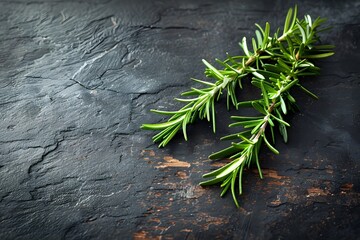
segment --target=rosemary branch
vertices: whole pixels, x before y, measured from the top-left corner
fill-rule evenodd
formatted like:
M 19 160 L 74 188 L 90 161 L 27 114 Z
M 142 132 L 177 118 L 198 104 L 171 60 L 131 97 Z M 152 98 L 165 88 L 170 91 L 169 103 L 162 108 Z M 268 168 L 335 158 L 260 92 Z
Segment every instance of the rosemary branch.
M 219 159 L 229 157 L 232 161 L 218 169 L 203 175 L 203 177 L 212 179 L 199 183 L 204 186 L 221 183 L 222 191 L 220 195 L 223 196 L 230 187 L 234 203 L 239 207 L 235 191 L 236 179 L 238 179 L 239 194 L 242 194 L 242 177 L 244 168 L 256 163 L 261 178 L 263 177 L 259 161 L 259 153 L 262 142 L 266 144 L 268 148 L 276 154 L 280 153 L 266 138 L 267 129 L 270 129 L 273 145 L 275 142 L 274 129 L 277 125 L 285 143 L 288 141 L 287 127 L 291 125 L 283 120 L 289 109 L 294 112 L 297 108 L 296 100 L 291 94 L 291 89 L 296 86 L 307 94 L 316 99 L 316 95 L 308 90 L 299 82 L 299 78 L 319 74 L 319 69 L 309 60 L 328 57 L 334 54 L 332 45 L 319 45 L 319 39 L 318 34 L 329 28 L 319 28 L 326 20 L 322 18 L 312 19 L 308 14 L 301 20 L 297 18 L 297 7 L 290 8 L 287 14 L 281 36 L 279 28 L 274 34 L 270 35 L 270 25 L 267 21 L 264 29 L 257 24 L 256 39 L 252 38 L 252 51 L 250 51 L 245 36 L 239 44 L 245 55 L 235 56 L 228 56 L 225 61 L 215 60 L 225 68 L 219 70 L 205 60 L 202 60 L 206 67 L 205 72 L 206 76 L 215 80 L 215 82 L 193 79 L 195 81 L 206 86 L 200 89 L 194 88 L 187 92 L 183 92 L 181 96 L 196 96 L 192 98 L 174 98 L 176 100 L 187 104 L 179 110 L 173 111 L 150 110 L 156 113 L 171 116 L 165 122 L 149 124 L 143 124 L 141 128 L 151 130 L 161 130 L 153 138 L 153 142 L 160 142 L 159 147 L 165 146 L 181 128 L 186 141 L 187 137 L 186 128 L 188 124 L 194 122 L 196 118 L 205 119 L 212 122 L 214 133 L 216 129 L 215 114 L 215 103 L 225 90 L 227 94 L 227 106 L 229 110 L 230 100 L 235 107 L 250 107 L 260 114 L 256 116 L 231 116 L 235 123 L 230 124 L 230 127 L 241 126 L 246 130 L 223 137 L 222 140 L 240 140 L 240 142 L 233 142 L 229 147 L 210 155 L 209 159 Z M 252 75 L 252 85 L 261 90 L 261 98 L 249 101 L 238 102 L 236 94 L 237 87 L 242 88 L 241 80 L 250 74 Z
M 231 162 L 220 168 L 212 172 L 203 175 L 204 178 L 213 177 L 213 179 L 199 183 L 203 186 L 210 185 L 222 182 L 223 191 L 221 193 L 222 197 L 230 187 L 235 205 L 239 207 L 235 190 L 235 181 L 238 177 L 239 194 L 242 194 L 242 178 L 244 167 L 250 167 L 251 163 L 255 163 L 257 165 L 260 178 L 263 178 L 259 161 L 259 147 L 263 139 L 272 152 L 279 155 L 279 151 L 273 147 L 266 137 L 266 130 L 269 125 L 270 127 L 273 143 L 275 143 L 273 127 L 275 126 L 274 122 L 277 122 L 281 134 L 286 143 L 288 138 L 286 128 L 291 126 L 283 120 L 283 115 L 287 115 L 287 109 L 295 106 L 296 100 L 291 96 L 290 91 L 296 85 L 311 96 L 317 98 L 316 95 L 304 88 L 299 82 L 298 76 L 311 75 L 317 75 L 320 69 L 316 67 L 309 60 L 309 58 L 318 58 L 330 56 L 334 53 L 328 50 L 324 52 L 315 55 L 309 54 L 315 47 L 311 45 L 315 42 L 311 38 L 314 36 L 315 32 L 309 16 L 306 16 L 305 26 L 298 24 L 298 27 L 301 33 L 301 44 L 296 48 L 289 38 L 286 46 L 279 42 L 278 47 L 272 54 L 276 56 L 276 63 L 262 65 L 266 71 L 258 70 L 259 75 L 254 77 L 252 81 L 253 85 L 261 89 L 262 95 L 262 99 L 255 101 L 251 101 L 251 106 L 263 115 L 252 117 L 236 116 L 231 118 L 239 122 L 229 125 L 232 126 L 242 126 L 245 128 L 252 128 L 252 130 L 230 135 L 222 139 L 241 139 L 241 142 L 234 143 L 229 147 L 214 154 L 210 155 L 210 159 L 218 159 L 230 156 Z M 246 138 L 248 133 L 252 134 L 250 138 Z M 313 23 L 315 24 L 322 20 L 318 19 Z M 239 103 L 244 106 L 249 105 L 247 101 L 245 104 Z M 329 46 L 320 48 L 329 49 Z M 304 28 L 308 29 L 305 34 Z

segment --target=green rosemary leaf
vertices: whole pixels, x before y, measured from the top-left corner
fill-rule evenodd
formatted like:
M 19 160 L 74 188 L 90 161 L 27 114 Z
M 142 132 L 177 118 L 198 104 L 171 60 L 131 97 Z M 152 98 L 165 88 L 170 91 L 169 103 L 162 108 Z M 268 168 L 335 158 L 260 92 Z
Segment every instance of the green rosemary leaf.
M 238 136 L 243 140 L 248 143 L 250 144 L 254 144 L 254 142 L 250 140 L 243 136 L 244 135 L 239 134 Z
M 245 157 L 241 157 L 237 159 L 235 159 L 231 164 L 225 165 L 227 166 L 220 174 L 216 176 L 216 178 L 220 178 L 226 176 L 231 173 L 243 163 L 245 159 Z
M 214 98 L 211 103 L 212 110 L 211 108 L 212 115 L 213 131 L 215 134 L 216 130 L 216 120 L 215 115 L 216 115 L 215 111 L 215 107 Z
M 263 120 L 257 124 L 253 129 L 251 132 L 251 134 L 255 134 L 260 127 L 264 124 L 264 120 Z
M 226 177 L 222 184 L 221 183 L 220 187 L 224 188 L 222 187 L 226 187 L 226 185 L 230 184 L 232 177 L 233 176 L 229 175 L 227 176 L 223 176 Z M 223 196 L 225 194 L 227 190 L 226 190 L 220 195 Z
M 261 89 L 263 98 L 266 105 L 267 108 L 269 105 L 269 100 L 268 95 L 265 89 L 263 81 L 261 81 Z
M 237 122 L 229 124 L 229 127 L 242 126 L 245 128 L 248 128 L 253 127 L 257 125 L 264 120 L 260 119 L 257 119 L 255 120 L 250 120 Z
M 189 114 L 190 112 L 186 114 L 183 123 L 182 121 L 182 125 L 183 135 L 186 142 L 188 140 L 187 135 L 186 129 L 187 125 L 188 122 L 190 118 Z
M 282 110 L 285 115 L 287 114 L 287 110 L 285 102 L 280 94 L 279 98 L 280 96 L 280 101 L 281 105 L 280 105 Z
M 261 31 L 256 30 L 255 32 L 258 45 L 260 48 L 262 45 L 262 36 L 260 32 Z
M 225 177 L 223 178 L 215 178 L 205 181 L 200 182 L 199 185 L 203 186 L 207 186 L 216 184 L 221 182 L 224 181 Z
M 313 49 L 318 50 L 331 50 L 335 48 L 335 46 L 333 45 L 316 45 L 318 46 L 314 46 Z
M 241 196 L 242 192 L 242 177 L 244 165 L 243 163 L 240 168 L 239 175 L 239 193 Z
M 220 197 L 223 197 L 226 193 L 230 186 L 230 182 L 227 183 L 227 184 L 223 189 L 220 195 Z
M 285 34 L 289 29 L 291 22 L 292 18 L 292 14 L 293 10 L 291 7 L 288 11 L 285 21 L 284 25 L 283 34 Z
M 279 77 L 279 73 L 281 73 L 281 69 L 276 65 L 270 64 L 265 64 L 262 66 L 266 69 L 264 70 L 259 69 L 261 70 L 259 71 L 264 71 L 266 70 L 267 72 L 276 74 L 275 76 L 271 76 L 277 78 Z
M 270 77 L 275 78 L 279 78 L 280 75 L 277 73 L 273 72 L 269 70 L 265 71 L 267 70 L 264 70 L 258 69 L 257 72 L 258 73 L 265 77 L 270 78 Z
M 231 181 L 231 191 L 234 202 L 237 208 L 239 208 L 239 204 L 237 200 L 235 189 L 235 183 L 239 170 L 239 168 L 237 168 L 233 171 Z
M 279 151 L 272 146 L 268 141 L 266 138 L 265 134 L 263 134 L 263 137 L 264 141 L 268 147 L 273 153 L 278 154 L 279 154 Z
M 274 127 L 274 124 L 272 120 L 271 121 L 271 116 L 270 118 L 269 116 L 268 121 L 270 125 L 270 126 Z
M 294 103 L 297 101 L 289 94 L 288 93 L 287 97 L 290 102 Z
M 280 133 L 283 137 L 284 142 L 286 143 L 288 142 L 288 138 L 286 126 L 283 124 L 279 124 L 279 129 Z
M 230 118 L 235 121 L 240 121 L 255 120 L 262 119 L 262 117 L 260 116 L 253 116 L 255 117 L 247 116 L 231 116 Z
M 180 129 L 181 125 L 179 125 L 163 140 L 159 145 L 160 147 L 163 146 L 167 145 L 168 143 L 174 136 L 178 131 Z
M 244 142 L 243 140 L 242 142 L 238 143 L 232 143 L 232 146 L 236 148 L 238 150 L 243 150 L 247 148 L 248 148 L 249 144 L 245 143 Z M 231 157 L 232 159 L 234 155 L 232 155 Z
M 251 104 L 255 101 L 243 101 L 238 103 L 238 107 L 252 107 L 253 105 Z
M 317 100 L 318 98 L 318 96 L 317 96 L 313 93 L 301 85 L 299 83 L 298 85 L 302 91 L 303 91 L 311 97 Z
M 263 37 L 265 34 L 265 33 L 263 29 L 259 24 L 255 23 L 255 25 L 260 31 Z M 263 39 L 262 37 L 261 39 Z M 261 43 L 261 45 L 262 45 L 262 44 Z
M 252 105 L 256 110 L 265 115 L 266 115 L 266 111 L 264 109 L 258 102 L 254 101 L 252 101 Z
M 297 24 L 298 28 L 300 31 L 302 38 L 302 43 L 305 44 L 306 44 L 306 39 L 307 39 L 305 31 L 302 26 L 298 23 Z
M 243 37 L 242 41 L 240 45 L 246 55 L 246 56 L 250 57 L 251 55 L 249 51 L 247 46 L 246 37 Z
M 255 38 L 252 38 L 252 44 L 254 53 L 258 52 L 257 51 L 257 44 Z
M 215 85 L 216 84 L 205 81 L 199 80 L 200 79 L 191 78 L 191 80 L 198 82 L 203 84 L 208 85 L 212 87 L 215 86 Z
M 271 113 L 271 117 L 272 117 L 280 123 L 284 124 L 286 126 L 290 127 L 290 124 L 289 124 L 283 120 L 279 118 L 272 114 Z
M 262 80 L 266 79 L 265 78 L 263 75 L 255 71 L 253 71 L 252 74 L 256 77 Z
M 281 72 L 285 72 L 287 73 L 291 72 L 291 68 L 285 63 L 280 59 L 277 60 L 278 64 L 277 66 L 283 71 Z
M 210 69 L 218 79 L 223 80 L 224 78 L 224 76 L 214 67 L 204 59 L 202 59 L 202 61 L 206 66 L 206 68 L 207 66 L 209 70 Z
M 220 140 L 232 140 L 241 138 L 239 136 L 239 135 L 246 136 L 244 137 L 249 137 L 251 132 L 251 130 L 246 130 L 244 131 L 243 131 L 236 133 L 225 136 L 220 138 Z
M 302 56 L 303 58 L 314 59 L 320 58 L 324 58 L 334 55 L 334 52 L 328 52 L 326 53 L 316 54 L 312 55 L 308 55 Z
M 190 108 L 185 108 L 187 109 L 183 109 L 176 111 L 167 111 L 152 109 L 149 111 L 156 113 L 166 115 L 172 115 L 180 113 L 186 112 L 190 110 Z
M 297 11 L 298 13 L 297 5 L 295 5 L 294 10 L 292 22 L 290 26 L 290 29 L 293 29 L 295 25 L 297 18 Z
M 141 128 L 143 129 L 154 130 L 164 129 L 168 127 L 176 124 L 180 122 L 184 119 L 185 115 L 183 115 L 183 116 L 173 121 L 166 122 L 162 123 L 150 124 L 142 124 Z
M 174 100 L 181 102 L 194 102 L 202 98 L 198 97 L 197 98 L 185 99 L 178 98 L 174 98 Z
M 273 127 L 275 126 L 270 126 L 270 128 L 272 139 L 273 144 L 275 144 L 275 139 Z M 270 119 L 269 118 L 269 120 L 270 120 Z
M 293 86 L 298 83 L 298 79 L 292 81 L 283 88 L 282 88 L 281 92 L 286 92 L 287 91 Z
M 215 170 L 205 174 L 204 173 L 202 177 L 204 178 L 213 177 L 217 176 L 219 174 L 227 168 L 229 164 L 233 164 L 231 163 L 233 162 L 229 163 Z M 223 178 L 224 180 L 226 176 L 224 176 Z M 222 178 L 217 178 L 220 179 Z
M 210 159 L 214 160 L 218 159 L 225 158 L 237 152 L 238 151 L 236 147 L 232 146 L 229 147 L 224 149 L 210 155 L 209 158 Z
M 267 21 L 266 23 L 265 30 L 263 34 L 264 37 L 262 45 L 262 48 L 265 49 L 269 40 L 270 29 L 270 25 Z

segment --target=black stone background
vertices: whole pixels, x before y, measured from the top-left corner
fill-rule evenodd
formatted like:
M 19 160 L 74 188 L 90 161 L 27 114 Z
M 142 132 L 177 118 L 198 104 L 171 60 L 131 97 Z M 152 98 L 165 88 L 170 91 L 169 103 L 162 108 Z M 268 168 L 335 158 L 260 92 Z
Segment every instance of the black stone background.
M 179 136 L 164 149 L 159 149 L 150 141 L 153 133 L 140 130 L 140 124 L 161 121 L 161 116 L 149 113 L 149 108 L 174 109 L 180 107 L 172 99 L 193 85 L 189 77 L 203 78 L 202 58 L 213 62 L 214 58 L 225 58 L 226 51 L 234 55 L 241 54 L 237 42 L 244 36 L 252 37 L 255 29 L 254 22 L 263 24 L 268 20 L 274 28 L 282 25 L 288 8 L 294 5 L 295 1 L 218 1 L 214 0 L 198 1 L 25 1 L 0 1 L 0 138 L 0 239 L 207 239 L 360 239 L 359 190 L 359 144 L 360 98 L 359 77 L 360 1 L 299 1 L 300 16 L 306 13 L 328 18 L 333 30 L 322 35 L 323 42 L 336 45 L 336 55 L 328 59 L 317 61 L 322 70 L 321 76 L 303 79 L 304 85 L 318 94 L 320 99 L 316 102 L 300 92 L 295 92 L 302 111 L 287 117 L 293 127 L 289 130 L 290 141 L 286 145 L 278 140 L 276 146 L 281 152 L 277 157 L 264 148 L 261 157 L 266 179 L 260 180 L 255 171 L 246 171 L 244 195 L 240 197 L 241 209 L 236 209 L 229 194 L 221 200 L 219 187 L 203 189 L 197 185 L 203 174 L 217 166 L 206 158 L 209 154 L 226 146 L 219 138 L 233 130 L 227 128 L 229 117 L 236 111 L 226 112 L 223 100 L 217 106 L 218 132 L 214 135 L 208 122 L 198 122 L 188 129 L 190 139 L 187 143 Z M 246 84 L 241 98 L 249 99 L 258 94 Z

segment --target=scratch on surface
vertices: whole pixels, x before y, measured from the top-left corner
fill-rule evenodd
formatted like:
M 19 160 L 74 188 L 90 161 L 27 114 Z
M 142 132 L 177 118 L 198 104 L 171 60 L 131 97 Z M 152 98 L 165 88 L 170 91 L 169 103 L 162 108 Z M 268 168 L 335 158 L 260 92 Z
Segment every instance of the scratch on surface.
M 188 186 L 190 187 L 185 187 L 185 188 L 181 190 L 174 194 L 182 198 L 193 199 L 199 198 L 200 197 L 205 193 L 205 189 L 204 189 L 199 186 Z
M 80 198 L 75 205 L 75 207 L 80 206 L 78 205 L 82 205 L 89 201 L 90 199 L 94 197 L 97 198 L 107 198 L 119 193 L 123 191 L 121 190 L 117 192 L 113 192 L 109 194 L 105 195 L 90 195 L 83 199 Z
M 191 164 L 183 161 L 181 161 L 170 156 L 165 156 L 163 159 L 166 161 L 162 163 L 160 163 L 160 165 L 155 167 L 155 168 L 159 168 L 176 167 L 183 167 L 187 168 L 191 166 Z
M 83 65 L 73 74 L 72 79 L 75 79 L 76 77 L 87 65 L 91 65 L 92 64 L 97 60 L 101 58 L 107 54 L 108 53 L 112 51 L 117 48 L 118 44 L 115 45 L 115 46 L 110 49 L 105 51 L 97 56 L 89 60 L 85 61 Z
M 315 187 L 307 189 L 308 194 L 307 197 L 321 196 L 325 196 L 329 194 L 330 193 L 326 190 L 320 189 L 322 188 L 316 188 Z

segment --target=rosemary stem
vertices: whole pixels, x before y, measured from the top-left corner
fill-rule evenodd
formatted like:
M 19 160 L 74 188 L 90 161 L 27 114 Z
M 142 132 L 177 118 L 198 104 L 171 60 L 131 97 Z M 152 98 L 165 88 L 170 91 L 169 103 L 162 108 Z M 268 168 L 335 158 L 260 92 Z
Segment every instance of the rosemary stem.
M 269 121 L 268 119 L 270 118 L 270 114 L 273 110 L 275 106 L 276 102 L 275 100 L 269 107 L 268 110 L 268 114 L 264 117 L 264 121 L 265 121 L 260 128 L 257 134 L 252 136 L 253 137 L 249 140 L 252 140 L 254 143 L 255 144 L 263 133 L 265 132 L 267 125 Z

